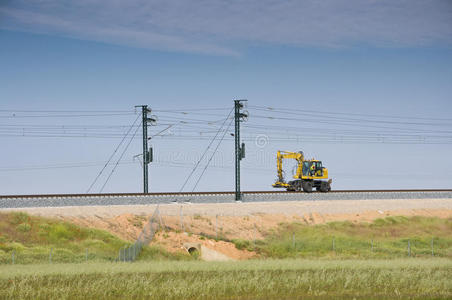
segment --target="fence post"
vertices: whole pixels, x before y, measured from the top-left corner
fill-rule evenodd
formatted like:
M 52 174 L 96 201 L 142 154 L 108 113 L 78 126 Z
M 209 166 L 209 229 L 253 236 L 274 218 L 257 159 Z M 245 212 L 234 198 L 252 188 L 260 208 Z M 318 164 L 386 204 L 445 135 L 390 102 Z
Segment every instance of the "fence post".
M 256 225 L 254 222 L 253 235 L 253 249 L 255 252 L 256 246 Z
M 88 260 L 88 248 L 86 248 L 85 251 L 86 251 L 85 256 L 87 262 Z
M 13 250 L 12 253 L 12 264 L 15 264 L 15 250 Z
M 434 241 L 432 236 L 431 243 L 431 255 L 434 256 Z
M 218 241 L 218 215 L 216 215 L 215 220 L 215 226 L 216 238 Z
M 126 262 L 126 246 L 124 246 L 123 251 L 123 262 Z
M 121 260 L 121 254 L 122 246 L 119 250 L 118 259 L 119 263 Z
M 408 253 L 409 258 L 411 255 L 411 251 L 410 240 L 408 240 L 408 249 L 407 247 Z
M 161 215 L 159 210 L 158 209 L 158 213 L 159 219 L 160 227 L 163 228 L 164 231 L 166 231 L 166 227 L 165 223 L 164 223 Z
M 371 241 L 371 252 L 373 252 L 373 238 Z
M 335 237 L 333 237 L 332 244 L 332 250 L 335 251 Z
M 292 236 L 292 245 L 295 250 L 295 235 L 293 231 Z
M 52 263 L 52 252 L 53 248 L 50 249 L 49 258 L 49 263 Z
M 180 218 L 181 230 L 185 232 L 183 220 L 183 207 L 181 204 L 180 211 Z

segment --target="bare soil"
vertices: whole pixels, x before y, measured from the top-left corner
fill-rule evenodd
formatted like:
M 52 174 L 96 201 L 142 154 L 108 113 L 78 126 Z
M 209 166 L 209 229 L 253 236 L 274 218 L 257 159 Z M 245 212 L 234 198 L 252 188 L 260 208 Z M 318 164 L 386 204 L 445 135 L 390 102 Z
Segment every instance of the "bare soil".
M 256 253 L 246 250 L 238 250 L 232 242 L 227 242 L 218 238 L 227 240 L 240 239 L 250 240 L 262 239 L 264 235 L 282 223 L 299 222 L 307 224 L 321 224 L 334 221 L 369 222 L 379 218 L 391 216 L 423 216 L 445 218 L 452 218 L 452 210 L 428 209 L 415 209 L 417 210 L 373 211 L 367 211 L 359 213 L 345 214 L 332 214 L 310 213 L 302 216 L 278 214 L 267 214 L 259 213 L 248 216 L 220 216 L 197 215 L 183 217 L 162 215 L 162 230 L 157 233 L 154 241 L 150 244 L 159 245 L 171 252 L 184 252 L 183 244 L 188 242 L 201 244 L 208 248 L 221 253 L 235 260 L 248 259 L 253 257 Z M 132 241 L 136 240 L 142 228 L 146 223 L 149 216 L 142 215 L 124 214 L 113 218 L 89 217 L 62 217 L 62 219 L 84 226 L 106 230 L 126 240 Z

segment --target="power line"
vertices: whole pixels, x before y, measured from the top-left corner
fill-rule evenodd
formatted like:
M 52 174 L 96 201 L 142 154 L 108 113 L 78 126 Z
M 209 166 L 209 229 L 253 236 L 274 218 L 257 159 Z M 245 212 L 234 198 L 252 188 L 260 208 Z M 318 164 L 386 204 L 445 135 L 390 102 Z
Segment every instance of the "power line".
M 269 131 L 288 132 L 294 132 L 298 133 L 303 132 L 329 132 L 334 134 L 341 133 L 348 133 L 371 134 L 385 134 L 389 133 L 391 134 L 412 135 L 416 135 L 428 133 L 434 133 L 436 134 L 441 133 L 448 134 L 452 134 L 452 131 L 425 130 L 420 129 L 406 130 L 402 130 L 398 131 L 394 130 L 380 131 L 372 130 L 342 129 L 336 128 L 314 127 L 303 127 L 285 126 L 281 126 L 266 124 L 255 124 L 253 125 L 244 125 L 245 128 L 258 129 Z
M 97 181 L 110 162 L 118 150 L 125 140 L 127 136 L 128 136 L 135 124 L 138 120 L 140 117 L 141 116 L 137 116 L 137 117 L 129 129 L 120 142 L 111 155 L 108 160 L 103 167 L 92 183 L 87 190 L 86 193 L 88 193 Z
M 105 182 L 100 190 L 100 194 L 101 193 L 108 182 L 112 175 L 116 169 L 116 168 L 120 162 L 125 153 L 133 140 L 140 127 L 137 127 L 133 135 L 130 139 L 128 143 L 125 148 L 121 154 L 119 158 L 109 175 Z
M 317 123 L 327 124 L 340 125 L 346 125 L 350 126 L 351 125 L 355 126 L 372 128 L 391 129 L 400 130 L 411 131 L 416 130 L 418 129 L 410 128 L 395 127 L 381 126 L 374 125 L 358 124 L 350 124 L 350 122 L 342 121 L 328 121 L 316 119 L 303 119 L 295 118 L 279 117 L 275 117 L 259 115 L 253 115 L 253 117 L 257 118 L 261 118 L 273 120 L 285 120 L 302 122 Z M 449 133 L 450 131 L 435 130 L 435 132 L 440 132 Z
M 43 113 L 118 113 L 123 112 L 121 113 L 127 112 L 125 113 L 135 112 L 131 110 L 24 110 L 16 109 L 18 110 L 11 109 L 13 110 L 0 110 L 0 112 L 22 112 Z
M 101 166 L 106 162 L 81 162 L 79 163 L 58 164 L 56 165 L 42 165 L 26 167 L 4 168 L 0 168 L 0 172 L 7 172 L 26 171 L 41 170 L 62 169 L 80 168 Z M 133 164 L 136 162 L 132 161 L 128 161 L 126 162 L 122 162 L 119 164 Z
M 206 170 L 210 163 L 217 151 L 227 132 L 231 125 L 234 120 L 235 119 L 231 119 L 231 120 L 227 128 L 224 132 L 222 137 L 218 143 L 215 149 L 207 163 L 199 177 L 195 184 L 195 185 L 192 190 L 192 192 L 194 191 L 201 179 Z
M 223 107 L 225 108 L 205 108 L 187 109 L 153 109 L 154 112 L 179 112 L 196 111 L 213 111 L 224 110 L 228 110 L 231 108 L 227 107 Z
M 222 129 L 226 122 L 228 120 L 232 113 L 233 109 L 231 109 L 227 117 L 225 118 L 223 123 L 215 135 L 211 140 L 209 144 L 202 155 L 185 181 L 179 191 L 180 192 L 181 192 L 193 174 L 208 151 L 220 132 L 221 128 Z
M 419 134 L 420 135 L 401 135 L 379 134 L 366 136 L 341 134 L 341 133 L 327 135 L 323 134 L 312 134 L 307 133 L 303 134 L 297 134 L 293 136 L 284 137 L 279 134 L 274 136 L 267 134 L 268 139 L 272 141 L 276 141 L 309 142 L 313 143 L 317 142 L 340 143 L 350 142 L 357 143 L 394 143 L 417 144 L 452 144 L 452 137 L 448 136 L 435 136 Z M 122 138 L 123 135 L 70 135 L 22 135 L 0 134 L 0 137 L 21 138 L 25 137 L 30 138 L 79 138 L 112 139 Z M 157 138 L 177 141 L 181 140 L 190 141 L 198 141 L 211 140 L 212 135 L 164 135 L 154 136 Z M 245 136 L 243 140 L 250 141 L 254 141 L 258 134 L 257 132 L 255 136 Z M 232 140 L 232 138 L 225 137 L 228 140 Z M 134 139 L 140 138 L 135 136 Z
M 315 119 L 308 119 L 314 122 L 320 118 L 324 118 L 325 119 L 334 121 L 353 122 L 375 123 L 392 124 L 408 125 L 423 126 L 452 126 L 452 123 L 432 123 L 410 122 L 393 121 L 385 120 L 359 119 L 355 118 L 351 118 L 339 117 L 331 116 L 317 115 L 310 113 L 297 112 L 281 111 L 277 111 L 275 110 L 271 113 L 276 113 L 286 115 L 307 116 Z M 258 111 L 262 111 L 268 113 L 268 111 L 260 109 L 255 109 Z M 282 117 L 273 117 L 269 116 L 268 118 L 275 118 L 277 119 Z
M 288 134 L 292 132 L 296 134 L 312 134 L 316 133 L 343 134 L 372 135 L 410 136 L 419 136 L 419 135 L 440 137 L 451 136 L 452 131 L 441 131 L 435 130 L 421 131 L 412 130 L 408 131 L 402 130 L 367 130 L 317 127 L 305 127 L 281 126 L 266 124 L 258 124 L 254 125 L 246 125 L 245 128 L 252 129 L 247 132 L 262 133 L 262 129 L 266 132 L 271 131 L 283 134 Z M 122 137 L 125 131 L 125 129 L 108 131 L 95 129 L 91 130 L 77 129 L 39 129 L 30 129 L 22 128 L 6 129 L 0 128 L 0 134 L 9 135 L 25 136 L 34 135 L 49 135 L 88 136 L 115 136 Z M 198 136 L 214 133 L 219 129 L 199 127 L 179 128 L 177 132 L 180 135 L 191 133 Z M 161 133 L 176 125 L 184 125 L 181 123 L 166 124 Z
M 53 115 L 15 115 L 17 114 L 9 115 L 0 115 L 0 118 L 7 118 L 11 119 L 22 118 L 51 118 L 82 117 L 100 117 L 105 116 L 103 117 L 116 116 L 121 116 L 132 115 L 136 114 L 133 112 L 129 112 L 131 113 L 103 113 L 99 114 L 95 113 L 89 114 L 73 114 Z
M 164 121 L 173 122 L 178 121 L 182 123 L 186 123 L 185 122 L 193 124 L 200 124 L 215 125 L 216 123 L 220 123 L 225 120 L 224 119 L 210 120 L 203 119 L 185 118 L 179 118 L 168 116 L 160 118 L 159 117 L 159 121 Z
M 358 113 L 354 113 L 334 112 L 330 112 L 313 110 L 299 109 L 293 108 L 289 109 L 269 107 L 263 106 L 249 106 L 249 108 L 262 109 L 260 110 L 274 111 L 276 110 L 294 112 L 292 111 L 307 112 L 320 114 L 343 115 L 361 116 L 374 117 L 386 118 L 407 119 L 432 120 L 451 121 L 452 121 L 452 119 L 448 118 L 422 117 L 409 117 L 405 116 L 385 115 L 372 114 Z

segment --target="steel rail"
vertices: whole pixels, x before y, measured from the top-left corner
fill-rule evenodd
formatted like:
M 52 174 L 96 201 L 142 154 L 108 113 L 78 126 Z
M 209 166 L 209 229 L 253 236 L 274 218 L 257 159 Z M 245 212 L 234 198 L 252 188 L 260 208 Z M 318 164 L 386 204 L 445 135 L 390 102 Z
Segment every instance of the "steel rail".
M 145 193 L 113 193 L 91 194 L 39 194 L 31 195 L 33 194 L 23 195 L 0 195 L 0 199 L 11 199 L 42 198 L 70 198 L 75 197 L 79 198 L 88 197 L 135 197 L 158 196 L 187 196 L 204 195 L 202 196 L 211 195 L 234 195 L 234 191 L 219 191 L 217 192 L 177 192 Z M 333 190 L 328 193 L 323 193 L 321 194 L 342 193 L 394 193 L 427 192 L 425 193 L 434 192 L 452 192 L 452 189 L 393 189 L 389 190 Z M 245 195 L 256 194 L 309 194 L 304 192 L 274 191 L 244 191 L 241 193 Z M 311 193 L 322 193 L 315 191 Z

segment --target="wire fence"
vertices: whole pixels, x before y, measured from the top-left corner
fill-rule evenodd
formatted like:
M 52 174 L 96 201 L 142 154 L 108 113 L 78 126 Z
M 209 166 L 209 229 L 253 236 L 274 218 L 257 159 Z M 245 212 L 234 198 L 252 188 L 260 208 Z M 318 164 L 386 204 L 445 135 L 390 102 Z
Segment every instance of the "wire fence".
M 161 225 L 162 219 L 160 214 L 158 206 L 143 228 L 135 243 L 130 246 L 125 246 L 119 249 L 118 257 L 118 261 L 127 262 L 132 262 L 136 260 L 142 250 L 143 246 L 148 245 L 153 239 L 156 233 L 159 229 Z
M 301 239 L 294 235 L 289 239 L 280 240 L 281 244 L 276 244 L 271 248 L 267 247 L 261 239 L 241 240 L 228 241 L 233 242 L 238 250 L 251 251 L 262 255 L 262 258 L 270 257 L 291 258 L 319 258 L 326 257 L 371 259 L 372 258 L 390 259 L 408 257 L 414 258 L 441 257 L 452 257 L 451 243 L 442 238 L 434 237 L 420 239 L 416 238 L 411 239 L 406 238 L 384 242 L 372 239 L 368 240 L 350 241 L 335 237 L 327 237 L 321 241 L 317 240 Z M 37 263 L 41 264 L 68 263 L 103 262 L 107 261 L 114 262 L 132 262 L 137 260 L 143 247 L 152 241 L 154 235 L 160 225 L 158 214 L 146 228 L 146 232 L 134 244 L 120 248 L 116 257 L 101 254 L 87 248 L 83 253 L 69 255 L 65 249 L 52 248 L 33 253 L 17 250 L 13 250 L 0 255 L 0 264 L 32 264 Z M 215 239 L 222 242 L 224 238 L 220 232 L 217 237 L 211 236 L 205 239 Z
M 33 264 L 40 263 L 38 264 L 47 263 L 80 263 L 98 261 L 116 261 L 109 253 L 99 253 L 99 251 L 95 249 L 86 248 L 80 253 L 75 253 L 65 248 L 60 248 L 58 246 L 49 248 L 43 247 L 39 247 L 31 249 L 27 249 L 19 248 L 1 252 L 0 249 L 0 265 L 5 264 Z

